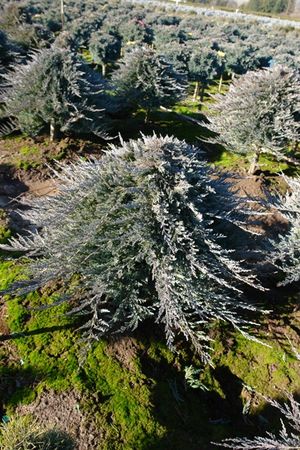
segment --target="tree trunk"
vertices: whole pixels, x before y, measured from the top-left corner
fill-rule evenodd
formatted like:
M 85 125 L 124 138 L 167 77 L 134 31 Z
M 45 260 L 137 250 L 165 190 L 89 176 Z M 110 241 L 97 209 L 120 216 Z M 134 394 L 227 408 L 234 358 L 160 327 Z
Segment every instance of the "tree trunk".
M 199 81 L 196 81 L 194 92 L 193 97 L 193 101 L 196 102 L 197 98 L 198 98 L 200 85 Z
M 56 137 L 56 130 L 57 132 L 56 128 L 55 121 L 53 118 L 50 121 L 50 142 L 51 142 L 55 141 Z
M 103 63 L 101 66 L 102 68 L 102 75 L 104 79 L 106 76 L 106 64 Z
M 150 114 L 151 110 L 149 107 L 148 109 L 146 109 L 145 117 L 144 122 L 145 124 L 149 123 Z
M 205 88 L 206 87 L 204 83 L 202 83 L 201 88 L 200 99 L 199 110 L 203 109 L 202 108 L 203 100 L 204 100 Z
M 219 83 L 218 92 L 220 93 L 222 88 L 223 78 L 223 73 L 220 78 Z
M 61 19 L 62 31 L 64 28 L 64 0 L 61 0 Z
M 259 151 L 256 151 L 254 154 L 249 167 L 248 172 L 249 175 L 253 175 L 254 174 L 256 170 L 259 166 L 258 161 L 259 163 L 259 158 L 260 154 Z

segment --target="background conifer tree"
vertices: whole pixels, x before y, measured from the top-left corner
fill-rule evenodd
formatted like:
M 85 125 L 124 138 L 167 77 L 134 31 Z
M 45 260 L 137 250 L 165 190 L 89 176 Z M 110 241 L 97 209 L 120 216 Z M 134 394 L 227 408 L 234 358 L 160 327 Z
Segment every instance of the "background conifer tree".
M 8 73 L 3 76 L 4 82 L 0 94 L 0 98 L 3 105 L 0 117 L 12 120 L 11 130 L 18 129 L 32 136 L 39 134 L 43 130 L 48 129 L 50 140 L 54 140 L 58 132 L 99 132 L 103 125 L 103 110 L 101 110 L 101 101 L 103 97 L 103 83 L 100 76 L 90 69 L 69 50 L 55 47 L 30 54 L 31 58 L 26 64 L 14 66 Z
M 185 75 L 175 70 L 171 63 L 167 62 L 165 58 L 157 53 L 149 47 L 143 47 L 139 48 L 134 48 L 127 52 L 121 61 L 119 69 L 113 74 L 112 81 L 115 85 L 118 93 L 125 105 L 128 104 L 135 108 L 139 107 L 146 110 L 145 122 L 147 122 L 152 109 L 162 106 L 169 107 L 184 96 L 187 88 Z
M 300 280 L 300 177 L 294 179 L 285 177 L 289 189 L 285 197 L 282 198 L 276 205 L 285 218 L 288 222 L 288 229 L 286 233 L 281 233 L 278 241 L 273 241 L 274 253 L 272 257 L 274 263 L 278 267 L 285 273 L 285 278 L 280 284 L 286 285 Z
M 300 124 L 299 120 L 300 102 L 300 79 L 296 72 L 286 67 L 276 65 L 271 69 L 262 70 L 249 72 L 233 82 L 226 94 L 217 94 L 213 96 L 215 102 L 211 104 L 208 115 L 209 123 L 204 125 L 210 130 L 216 133 L 216 137 L 210 138 L 212 142 L 221 144 L 229 151 L 253 156 L 249 172 L 253 174 L 257 167 L 260 153 L 269 153 L 280 159 L 289 159 L 286 154 L 289 146 L 293 148 L 300 137 Z

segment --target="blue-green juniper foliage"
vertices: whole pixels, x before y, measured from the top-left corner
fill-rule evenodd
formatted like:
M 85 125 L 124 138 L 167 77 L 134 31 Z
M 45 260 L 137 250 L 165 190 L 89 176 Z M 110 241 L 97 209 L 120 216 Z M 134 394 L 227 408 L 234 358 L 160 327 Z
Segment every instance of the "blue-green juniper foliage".
M 172 347 L 177 334 L 183 334 L 204 357 L 209 339 L 205 326 L 213 319 L 227 320 L 239 329 L 247 322 L 238 314 L 241 308 L 255 309 L 240 300 L 240 286 L 243 282 L 255 287 L 258 283 L 254 277 L 242 267 L 231 251 L 224 248 L 226 241 L 219 231 L 229 228 L 234 233 L 239 226 L 243 201 L 233 194 L 228 183 L 212 174 L 199 149 L 171 137 L 154 136 L 124 143 L 119 147 L 112 146 L 100 160 L 81 162 L 67 166 L 62 165 L 57 175 L 60 182 L 58 195 L 36 201 L 26 216 L 35 229 L 29 236 L 12 239 L 7 249 L 26 251 L 31 258 L 28 270 L 29 280 L 13 286 L 12 291 L 19 295 L 37 289 L 52 281 L 61 280 L 68 286 L 75 274 L 79 275 L 79 284 L 74 289 L 80 292 L 80 299 L 71 312 L 87 315 L 87 320 L 83 326 L 87 338 L 95 338 L 112 333 L 135 329 L 144 319 L 153 317 L 158 322 L 164 324 L 168 344 Z

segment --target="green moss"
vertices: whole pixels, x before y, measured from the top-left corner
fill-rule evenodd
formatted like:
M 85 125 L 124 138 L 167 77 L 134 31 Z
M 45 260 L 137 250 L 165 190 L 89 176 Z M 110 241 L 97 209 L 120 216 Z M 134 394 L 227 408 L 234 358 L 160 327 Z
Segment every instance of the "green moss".
M 72 380 L 76 379 L 78 372 L 78 358 L 76 354 L 78 350 L 74 337 L 74 333 L 67 327 L 72 324 L 69 317 L 65 315 L 67 305 L 65 304 L 54 309 L 50 308 L 45 310 L 35 311 L 28 315 L 28 310 L 19 304 L 20 300 L 14 300 L 10 303 L 8 312 L 9 316 L 8 324 L 13 331 L 24 332 L 24 337 L 19 338 L 16 342 L 19 354 L 24 363 L 24 368 L 34 368 L 39 374 L 44 386 L 58 390 L 68 389 L 72 384 Z M 36 293 L 31 293 L 26 298 L 26 303 L 33 307 L 53 302 L 56 298 L 51 297 L 45 298 Z
M 34 311 L 30 311 L 27 307 L 36 308 L 42 305 L 53 303 L 57 300 L 57 295 L 44 295 L 34 292 L 22 298 L 11 299 L 7 298 L 7 325 L 12 333 L 20 333 L 21 337 L 15 340 L 19 357 L 23 362 L 22 370 L 33 370 L 39 372 L 39 377 L 44 384 L 55 389 L 67 389 L 75 381 L 78 374 L 78 358 L 76 354 L 78 350 L 73 334 L 70 328 L 72 321 L 65 313 L 69 304 L 64 304 L 58 307 Z M 0 262 L 0 289 L 6 289 L 15 281 L 24 277 L 22 267 L 13 261 Z
M 67 328 L 71 323 L 69 318 L 65 315 L 68 305 L 64 304 L 54 309 L 50 309 L 29 312 L 24 305 L 34 307 L 45 304 L 49 304 L 57 300 L 57 294 L 41 293 L 34 292 L 21 299 L 16 299 L 8 301 L 8 324 L 12 332 L 23 332 L 22 336 L 15 341 L 23 371 L 31 371 L 35 373 L 35 384 L 30 387 L 21 387 L 16 389 L 13 395 L 6 400 L 6 407 L 10 410 L 20 402 L 28 402 L 44 389 L 65 390 L 72 388 L 86 392 L 88 397 L 93 394 L 98 395 L 102 400 L 95 411 L 95 416 L 105 436 L 105 443 L 102 449 L 141 449 L 145 442 L 151 442 L 164 434 L 164 428 L 153 418 L 151 398 L 151 391 L 146 382 L 146 377 L 141 371 L 138 364 L 132 364 L 131 372 L 120 365 L 118 361 L 106 351 L 107 345 L 104 341 L 100 342 L 89 351 L 83 368 L 79 368 L 80 347 L 73 331 Z M 16 277 L 16 273 L 10 273 L 10 283 Z M 15 266 L 7 263 L 7 270 Z
M 15 390 L 15 391 L 10 398 L 9 403 L 8 413 L 13 412 L 14 408 L 16 407 L 20 404 L 29 404 L 35 400 L 37 394 L 36 394 L 35 390 L 30 387 L 25 386 Z
M 222 151 L 217 161 L 214 161 L 214 164 L 221 167 L 231 169 L 231 170 L 240 169 L 248 170 L 250 163 L 249 161 L 250 157 L 249 158 L 245 156 L 232 153 L 227 151 Z M 289 165 L 284 162 L 280 162 L 275 160 L 272 156 L 266 155 L 261 155 L 259 161 L 259 168 L 264 172 L 268 172 L 272 174 L 276 174 L 285 171 L 289 169 Z
M 148 356 L 153 360 L 157 362 L 161 362 L 162 358 L 166 360 L 169 364 L 173 363 L 175 359 L 175 354 L 163 343 L 159 341 L 153 341 L 155 340 L 151 341 L 151 342 L 147 352 Z
M 259 161 L 259 165 L 262 171 L 267 171 L 271 173 L 279 173 L 285 171 L 289 168 L 288 164 L 285 162 L 276 161 L 272 156 L 266 155 L 261 155 Z
M 220 156 L 218 160 L 213 162 L 217 166 L 219 166 L 225 168 L 229 168 L 231 169 L 235 167 L 244 168 L 248 167 L 247 166 L 247 160 L 243 157 L 239 155 L 225 151 L 223 151 Z
M 19 159 L 18 158 L 15 162 L 15 164 L 16 168 L 21 169 L 26 171 L 32 169 L 38 168 L 40 164 L 39 162 L 34 161 L 30 161 Z
M 9 230 L 6 226 L 0 225 L 0 244 L 4 244 L 10 239 L 12 235 L 11 230 Z
M 296 358 L 290 351 L 290 345 L 287 339 L 283 336 L 280 342 L 272 337 L 268 337 L 261 333 L 260 340 L 264 345 L 246 338 L 239 333 L 233 335 L 233 343 L 229 349 L 225 349 L 223 345 L 218 342 L 215 343 L 214 354 L 214 362 L 216 366 L 220 366 L 227 367 L 231 373 L 242 380 L 242 382 L 259 392 L 267 396 L 274 397 L 278 396 L 278 390 L 293 392 L 298 390 L 298 382 L 300 374 L 299 363 Z
M 1 258 L 0 260 L 0 291 L 7 289 L 12 283 L 18 279 L 20 279 L 22 271 L 20 265 L 18 264 L 14 261 L 1 261 Z
M 24 145 L 26 146 L 21 147 L 19 151 L 20 154 L 24 156 L 34 156 L 38 154 L 39 154 L 39 148 L 34 146 Z
M 13 300 L 9 300 L 7 303 L 8 307 L 7 305 L 8 318 L 7 323 L 11 332 L 18 333 L 23 331 L 25 321 L 28 316 L 28 312 L 26 308 L 21 304 L 21 300 L 19 299 L 15 299 Z
M 210 391 L 216 393 L 221 397 L 219 398 L 225 399 L 225 395 L 223 391 L 219 381 L 214 377 L 212 368 L 210 367 L 205 368 L 200 374 L 200 380 L 205 387 Z
M 96 413 L 98 422 L 103 431 L 105 438 L 103 449 L 126 449 L 128 450 L 144 448 L 145 441 L 149 442 L 164 434 L 164 429 L 153 418 L 151 398 L 151 391 L 145 382 L 146 378 L 137 368 L 133 371 L 129 371 L 120 366 L 116 359 L 106 353 L 106 342 L 100 342 L 95 347 L 88 355 L 84 369 L 86 380 L 86 384 L 91 391 L 98 392 L 102 400 Z
M 19 360 L 11 366 L 0 366 L 0 375 L 12 379 L 25 379 L 26 383 L 16 388 L 4 398 L 4 407 L 11 412 L 18 403 L 30 402 L 45 389 L 64 390 L 75 389 L 81 392 L 83 400 L 81 405 L 96 421 L 102 436 L 101 450 L 183 450 L 188 442 L 190 450 L 210 450 L 210 441 L 217 441 L 235 432 L 234 425 L 216 425 L 210 422 L 211 418 L 219 419 L 218 408 L 225 408 L 225 418 L 240 414 L 244 400 L 242 390 L 243 383 L 266 395 L 276 397 L 279 389 L 293 391 L 297 389 L 299 374 L 298 361 L 293 356 L 288 342 L 281 338 L 280 343 L 272 336 L 268 336 L 261 331 L 261 339 L 273 346 L 270 348 L 246 339 L 238 333 L 229 334 L 228 328 L 219 324 L 211 330 L 216 334 L 214 345 L 214 360 L 215 368 L 203 367 L 199 358 L 182 351 L 173 354 L 159 338 L 137 343 L 137 351 L 132 357 L 130 367 L 121 364 L 105 340 L 98 342 L 88 351 L 75 335 L 72 319 L 65 315 L 68 307 L 66 303 L 58 307 L 41 310 L 28 311 L 27 306 L 36 307 L 54 302 L 58 299 L 59 292 L 53 292 L 57 287 L 49 287 L 41 292 L 34 292 L 21 299 L 8 300 L 7 304 L 8 324 L 12 332 L 23 333 L 15 342 Z M 184 367 L 191 364 L 191 357 L 193 366 L 203 368 L 199 380 L 209 388 L 208 392 L 190 388 L 184 381 Z M 1 283 L 2 288 L 23 275 L 22 267 L 12 261 L 0 263 Z M 228 397 L 229 385 L 233 392 L 232 397 Z M 79 359 L 84 363 L 80 368 Z M 7 365 L 5 357 L 1 360 Z M 223 367 L 223 373 L 217 370 Z M 231 408 L 226 412 L 229 403 Z

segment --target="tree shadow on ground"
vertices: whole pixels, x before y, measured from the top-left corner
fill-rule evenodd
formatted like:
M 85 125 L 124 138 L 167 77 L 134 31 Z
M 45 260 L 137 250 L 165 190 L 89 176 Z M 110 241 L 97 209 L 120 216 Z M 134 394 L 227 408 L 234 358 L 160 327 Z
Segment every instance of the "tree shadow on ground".
M 227 391 L 224 399 L 217 391 L 206 392 L 199 389 L 192 389 L 186 382 L 182 373 L 164 362 L 157 365 L 147 358 L 143 362 L 143 370 L 149 378 L 155 378 L 155 383 L 152 394 L 153 412 L 155 418 L 166 430 L 165 436 L 150 444 L 146 443 L 140 450 L 207 450 L 212 449 L 211 440 L 219 440 L 228 435 L 228 430 L 232 429 L 235 422 L 239 419 L 242 412 L 242 403 L 239 397 L 243 383 L 226 368 L 221 369 L 217 372 L 219 379 L 223 378 Z
M 156 383 L 153 389 L 152 399 L 153 405 L 153 413 L 158 422 L 165 427 L 166 433 L 163 438 L 157 439 L 151 443 L 147 442 L 138 450 L 215 450 L 225 448 L 221 446 L 216 446 L 211 442 L 220 442 L 224 439 L 239 437 L 247 437 L 262 436 L 271 431 L 277 435 L 281 429 L 280 414 L 276 409 L 267 403 L 260 407 L 259 411 L 249 413 L 242 400 L 243 380 L 233 374 L 228 366 L 221 366 L 212 371 L 221 388 L 220 392 L 214 391 L 205 392 L 199 389 L 193 389 L 186 384 L 182 374 L 177 371 L 175 367 L 168 366 L 165 362 L 158 366 L 148 359 L 143 362 L 143 371 L 150 377 L 156 377 Z M 279 395 L 276 401 L 283 402 L 283 398 Z
M 146 384 L 151 396 L 151 413 L 154 422 L 166 429 L 163 437 L 152 436 L 145 433 L 145 440 L 137 446 L 133 443 L 129 450 L 210 450 L 221 448 L 215 446 L 210 442 L 219 442 L 226 438 L 241 436 L 251 437 L 255 435 L 262 435 L 267 431 L 276 432 L 280 427 L 277 411 L 267 405 L 263 407 L 256 413 L 245 412 L 245 399 L 242 400 L 243 380 L 235 375 L 228 366 L 223 365 L 210 370 L 210 374 L 216 381 L 214 388 L 209 391 L 192 388 L 184 378 L 184 369 L 187 364 L 192 364 L 199 368 L 199 362 L 187 347 L 178 357 L 169 353 L 164 353 L 163 347 L 158 347 L 163 338 L 161 330 L 149 322 L 143 327 L 138 359 L 141 373 L 145 378 L 141 377 L 141 382 Z M 32 367 L 25 369 L 21 367 L 13 368 L 0 368 L 1 382 L 0 394 L 2 403 L 1 415 L 5 413 L 3 406 L 9 400 L 10 405 L 33 400 L 31 396 L 36 394 L 34 390 L 35 386 L 48 377 L 48 373 L 41 373 Z M 89 388 L 86 383 L 87 393 L 94 402 L 97 411 L 97 403 L 105 404 L 113 393 L 101 396 L 101 392 Z M 30 331 L 28 337 L 38 334 L 47 333 L 64 327 L 48 327 L 43 329 Z M 145 336 L 156 339 L 157 357 L 149 353 L 150 343 Z M 63 376 L 57 370 L 50 374 L 54 379 Z M 114 450 L 122 447 L 114 447 L 114 442 L 110 448 Z M 129 415 L 135 412 L 128 410 Z M 85 383 L 82 376 L 80 382 Z M 70 376 L 67 371 L 64 376 Z M 114 411 L 110 410 L 113 418 Z M 124 389 L 120 385 L 118 389 Z M 112 422 L 111 426 L 116 427 Z
M 20 195 L 28 190 L 27 186 L 21 181 L 15 177 L 15 168 L 8 164 L 0 164 L 0 208 L 9 208 L 13 203 Z
M 12 367 L 0 366 L 0 418 L 6 414 L 6 406 L 8 402 L 12 406 L 16 406 L 20 403 L 30 401 L 34 399 L 34 394 L 33 387 L 40 381 L 42 377 L 40 373 L 32 367 L 26 368 L 21 368 L 22 361 L 18 360 Z
M 75 329 L 76 327 L 75 323 L 71 323 L 69 324 L 63 325 L 59 326 L 59 325 L 40 328 L 28 331 L 20 332 L 13 333 L 4 335 L 0 335 L 0 342 L 15 340 L 21 338 L 33 336 L 37 336 L 46 333 L 51 333 L 56 331 L 60 331 L 70 329 Z

